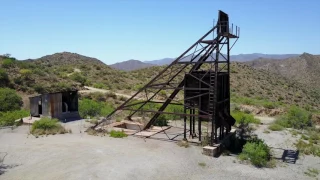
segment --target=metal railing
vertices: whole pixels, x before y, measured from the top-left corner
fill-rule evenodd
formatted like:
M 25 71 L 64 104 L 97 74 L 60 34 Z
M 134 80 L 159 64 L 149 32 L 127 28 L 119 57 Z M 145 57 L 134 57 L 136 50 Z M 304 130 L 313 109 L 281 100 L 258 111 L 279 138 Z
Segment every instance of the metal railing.
M 240 27 L 237 26 L 232 23 L 231 22 L 231 27 L 228 21 L 219 21 L 217 25 L 218 25 L 218 33 L 221 34 L 228 33 L 232 35 L 234 35 L 238 37 L 240 37 Z

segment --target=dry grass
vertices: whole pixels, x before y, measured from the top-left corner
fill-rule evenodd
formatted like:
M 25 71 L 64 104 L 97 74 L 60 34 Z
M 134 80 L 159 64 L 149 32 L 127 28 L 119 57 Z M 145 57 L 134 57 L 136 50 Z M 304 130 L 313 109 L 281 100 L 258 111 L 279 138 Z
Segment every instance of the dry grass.
M 177 144 L 178 146 L 188 148 L 190 146 L 188 142 L 189 141 L 180 140 L 182 141 L 177 142 Z

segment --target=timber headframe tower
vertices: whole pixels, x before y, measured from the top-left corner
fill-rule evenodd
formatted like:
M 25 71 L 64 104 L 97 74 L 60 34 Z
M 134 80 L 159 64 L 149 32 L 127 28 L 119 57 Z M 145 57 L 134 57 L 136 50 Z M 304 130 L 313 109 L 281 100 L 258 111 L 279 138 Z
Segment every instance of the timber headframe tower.
M 193 138 L 198 138 L 201 142 L 205 135 L 209 140 L 209 144 L 212 145 L 216 143 L 226 135 L 231 129 L 235 122 L 233 118 L 230 114 L 230 52 L 240 35 L 240 28 L 230 23 L 228 15 L 222 11 L 218 12 L 218 20 L 214 26 L 190 47 L 159 73 L 152 78 L 149 82 L 121 105 L 108 115 L 106 119 L 114 118 L 117 114 L 126 111 L 129 119 L 138 114 L 148 114 L 151 118 L 145 125 L 144 129 L 148 129 L 157 121 L 161 114 L 174 114 L 184 119 L 184 139 L 187 139 L 187 134 Z M 179 106 L 183 106 L 183 112 L 169 112 L 165 109 L 170 103 Z M 163 100 L 159 101 L 158 95 L 163 91 L 167 92 L 167 96 Z M 184 97 L 178 99 L 178 94 Z M 95 128 L 104 122 L 102 120 Z M 158 104 L 158 106 L 152 106 L 152 104 Z M 203 126 L 207 127 L 203 131 Z

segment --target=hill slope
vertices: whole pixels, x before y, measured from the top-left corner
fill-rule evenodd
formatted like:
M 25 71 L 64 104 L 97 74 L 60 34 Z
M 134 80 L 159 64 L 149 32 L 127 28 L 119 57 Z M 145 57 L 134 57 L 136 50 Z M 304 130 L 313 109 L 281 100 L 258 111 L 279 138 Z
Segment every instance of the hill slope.
M 278 74 L 288 78 L 293 79 L 309 87 L 313 87 L 319 89 L 320 89 L 320 56 L 318 55 L 313 55 L 305 53 L 297 57 L 288 58 L 284 60 L 280 60 L 260 59 L 254 61 L 248 62 L 247 63 L 247 64 L 257 69 L 262 69 L 270 71 L 270 72 Z
M 125 61 L 117 63 L 111 65 L 109 66 L 115 69 L 127 71 L 130 71 L 144 68 L 148 67 L 155 66 L 154 64 L 145 63 L 138 60 L 127 60 L 129 61 Z
M 80 55 L 74 53 L 65 52 L 61 53 L 56 53 L 52 55 L 48 55 L 37 59 L 31 59 L 20 61 L 13 58 L 0 57 L 0 63 L 2 71 L 6 73 L 9 78 L 9 82 L 11 82 L 4 85 L 29 94 L 59 91 L 71 89 L 80 89 L 85 85 L 108 89 L 126 89 L 132 86 L 130 84 L 135 83 L 135 79 L 131 77 L 125 72 L 113 69 L 97 59 Z M 5 64 L 10 61 L 10 66 Z
M 319 108 L 320 106 L 320 98 L 317 98 L 319 94 L 314 93 L 313 91 L 306 87 L 302 84 L 293 80 L 288 79 L 277 74 L 271 73 L 263 69 L 259 70 L 249 66 L 243 63 L 236 62 L 231 64 L 231 94 L 234 101 L 245 100 L 254 100 L 262 102 L 273 102 L 276 104 L 289 104 L 293 105 L 294 104 L 302 106 L 302 107 L 311 106 Z M 163 66 L 152 67 L 131 72 L 132 76 L 140 79 L 140 86 L 144 85 L 150 79 L 156 75 L 165 67 Z M 179 79 L 183 79 L 183 74 L 180 74 Z M 244 102 L 249 104 L 251 102 Z

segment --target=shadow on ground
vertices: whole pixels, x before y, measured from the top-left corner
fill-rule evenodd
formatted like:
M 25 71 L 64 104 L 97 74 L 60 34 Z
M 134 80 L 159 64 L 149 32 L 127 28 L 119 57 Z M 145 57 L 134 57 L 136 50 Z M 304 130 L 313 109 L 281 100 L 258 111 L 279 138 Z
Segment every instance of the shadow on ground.
M 278 148 L 273 148 L 271 149 L 275 149 L 279 151 L 279 150 L 283 152 L 282 153 L 281 157 L 274 157 L 275 159 L 282 160 L 284 162 L 292 164 L 295 164 L 299 157 L 299 151 L 297 150 L 293 150 Z
M 8 165 L 3 163 L 5 158 L 8 154 L 7 152 L 0 152 L 0 175 L 1 175 L 5 173 L 7 169 L 10 169 L 15 167 L 19 165 Z

